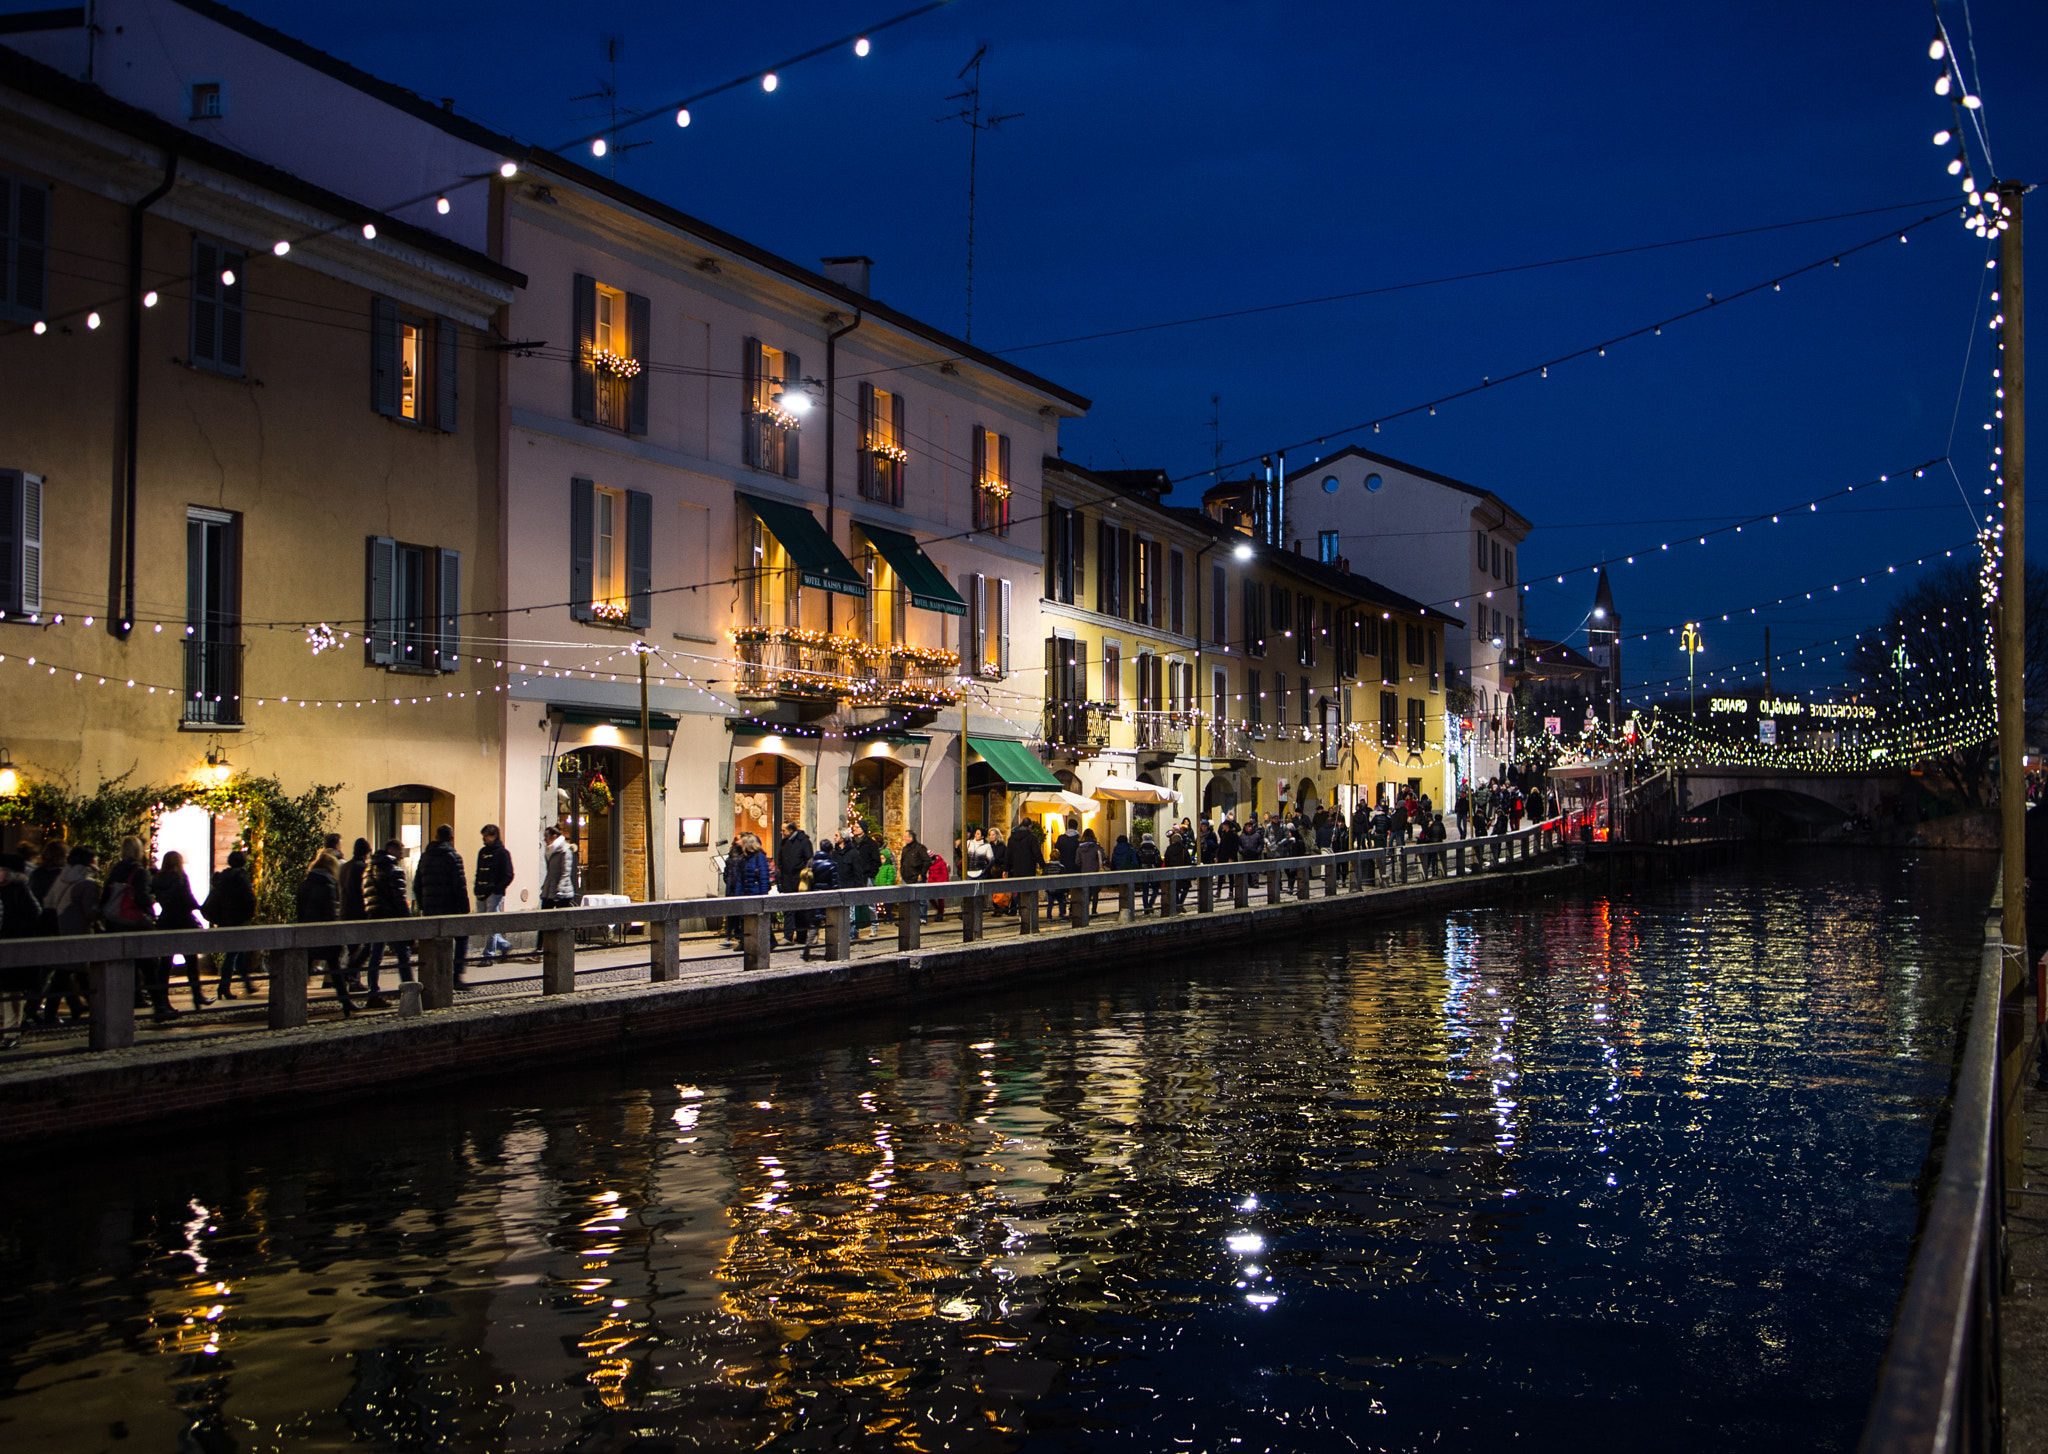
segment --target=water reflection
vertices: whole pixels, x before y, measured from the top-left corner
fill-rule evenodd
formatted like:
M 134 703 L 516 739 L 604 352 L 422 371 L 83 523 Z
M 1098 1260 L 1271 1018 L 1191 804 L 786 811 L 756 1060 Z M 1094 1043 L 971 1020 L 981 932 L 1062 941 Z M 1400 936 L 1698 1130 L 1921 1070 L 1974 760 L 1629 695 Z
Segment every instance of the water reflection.
M 375 1449 L 1171 1449 L 1536 1446 L 1849 1448 L 1867 1396 L 1914 1221 L 1914 1194 L 1989 878 L 1979 860 L 1849 854 L 1761 863 L 1631 900 L 1576 897 L 1087 978 L 905 1024 L 872 1020 L 774 1044 L 650 1053 L 614 1067 L 389 1100 L 284 1128 L 183 1138 L 101 1164 L 18 1171 L 0 1191 L 0 1430 L 10 1448 Z

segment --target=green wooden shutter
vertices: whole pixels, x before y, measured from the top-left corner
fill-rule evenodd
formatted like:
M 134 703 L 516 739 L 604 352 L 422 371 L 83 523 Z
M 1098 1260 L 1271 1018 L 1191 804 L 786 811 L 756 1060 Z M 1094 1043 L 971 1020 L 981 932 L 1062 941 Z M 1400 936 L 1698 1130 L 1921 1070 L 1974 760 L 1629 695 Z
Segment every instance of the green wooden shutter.
M 596 398 L 597 378 L 593 355 L 595 344 L 596 282 L 593 277 L 578 273 L 573 278 L 573 319 L 575 331 L 575 353 L 572 359 L 572 405 L 574 418 L 595 423 L 597 416 Z
M 572 618 L 586 621 L 594 618 L 592 607 L 594 586 L 593 537 L 594 481 L 574 477 L 571 482 L 570 505 L 570 606 Z
M 647 296 L 627 294 L 628 340 L 632 358 L 640 364 L 640 371 L 630 379 L 628 405 L 629 434 L 644 436 L 649 432 L 649 392 L 651 375 L 648 368 L 651 352 L 651 304 Z
M 395 541 L 387 537 L 371 537 L 368 541 L 367 589 L 365 635 L 370 663 L 377 665 L 393 665 L 398 659 L 395 597 L 397 570 Z
M 627 505 L 628 587 L 628 624 L 643 631 L 651 620 L 652 497 L 650 493 L 629 490 L 626 494 Z
M 461 326 L 453 319 L 441 318 L 436 321 L 436 386 L 435 397 L 436 425 L 442 432 L 456 432 L 458 417 L 458 351 Z
M 400 361 L 399 328 L 396 305 L 388 299 L 372 298 L 372 407 L 375 412 L 390 417 L 400 417 Z

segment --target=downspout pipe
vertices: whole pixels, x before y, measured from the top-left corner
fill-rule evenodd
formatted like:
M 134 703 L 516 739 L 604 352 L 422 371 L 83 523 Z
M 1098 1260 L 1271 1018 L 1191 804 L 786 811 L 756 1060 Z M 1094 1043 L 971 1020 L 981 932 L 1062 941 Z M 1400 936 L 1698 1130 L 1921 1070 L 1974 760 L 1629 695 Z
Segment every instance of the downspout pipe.
M 124 409 L 124 465 L 121 558 L 119 568 L 119 612 L 108 624 L 115 638 L 125 640 L 132 630 L 136 608 L 136 577 L 139 456 L 139 406 L 144 228 L 146 212 L 173 189 L 180 159 L 175 151 L 166 153 L 164 176 L 158 185 L 130 206 L 129 222 L 128 285 Z
M 836 467 L 835 428 L 837 411 L 836 380 L 836 344 L 840 338 L 860 327 L 863 320 L 862 313 L 858 309 L 852 322 L 826 335 L 826 384 L 825 451 L 826 533 L 836 544 L 835 500 Z M 832 631 L 835 596 L 827 593 L 828 634 Z

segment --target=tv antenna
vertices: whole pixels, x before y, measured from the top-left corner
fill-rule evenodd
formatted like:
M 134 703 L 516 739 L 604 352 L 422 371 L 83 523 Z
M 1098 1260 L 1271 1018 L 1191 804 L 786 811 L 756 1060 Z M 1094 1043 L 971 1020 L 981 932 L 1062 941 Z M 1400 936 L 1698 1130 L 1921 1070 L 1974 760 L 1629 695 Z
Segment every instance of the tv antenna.
M 1220 395 L 1211 394 L 1211 419 L 1203 422 L 1203 427 L 1208 428 L 1212 436 L 1211 448 L 1212 452 L 1212 486 L 1220 483 L 1221 457 L 1226 440 L 1220 436 Z
M 619 59 L 623 50 L 623 36 L 616 34 L 605 34 L 600 39 L 609 71 L 608 77 L 598 82 L 598 90 L 571 98 L 575 101 L 595 100 L 602 104 L 597 112 L 585 114 L 577 119 L 605 119 L 606 126 L 602 150 L 599 154 L 607 163 L 610 176 L 616 180 L 618 159 L 621 153 L 651 144 L 647 141 L 621 143 L 616 139 L 620 112 L 617 73 Z
M 958 112 L 936 119 L 940 124 L 959 121 L 970 129 L 970 158 L 967 202 L 966 303 L 965 341 L 972 342 L 973 261 L 975 240 L 976 186 L 979 136 L 982 132 L 999 130 L 1003 122 L 1020 117 L 1023 113 L 984 116 L 982 112 L 981 69 L 991 46 L 984 42 L 956 76 L 956 81 L 967 80 L 966 90 L 946 98 L 949 102 L 965 102 Z

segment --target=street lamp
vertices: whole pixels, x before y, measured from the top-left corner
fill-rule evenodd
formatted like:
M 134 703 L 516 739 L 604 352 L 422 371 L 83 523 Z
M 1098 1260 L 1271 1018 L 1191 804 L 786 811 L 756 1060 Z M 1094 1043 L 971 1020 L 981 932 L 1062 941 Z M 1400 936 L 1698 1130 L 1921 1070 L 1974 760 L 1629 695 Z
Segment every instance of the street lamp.
M 19 793 L 19 775 L 6 748 L 0 748 L 0 797 L 13 797 Z
M 1696 623 L 1687 623 L 1681 635 L 1680 643 L 1688 658 L 1689 717 L 1696 724 L 1697 708 L 1694 684 L 1696 656 L 1703 651 L 1703 643 Z

